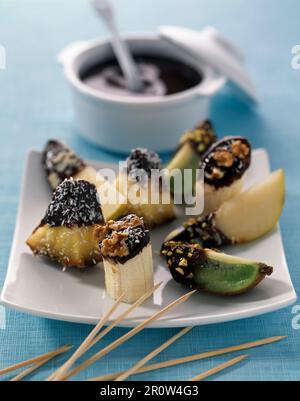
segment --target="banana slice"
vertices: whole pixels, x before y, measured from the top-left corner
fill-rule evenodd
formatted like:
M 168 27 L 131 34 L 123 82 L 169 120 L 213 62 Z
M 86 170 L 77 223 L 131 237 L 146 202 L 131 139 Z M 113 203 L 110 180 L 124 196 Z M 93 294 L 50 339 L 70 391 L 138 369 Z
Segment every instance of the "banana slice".
M 145 229 L 143 219 L 133 215 L 129 215 L 117 222 L 113 221 L 108 222 L 105 226 L 99 226 L 95 232 L 95 237 L 100 239 L 100 249 L 103 259 L 105 274 L 105 280 L 107 293 L 115 300 L 123 293 L 125 294 L 124 302 L 129 303 L 133 303 L 147 291 L 154 287 L 152 250 L 150 240 L 149 231 Z

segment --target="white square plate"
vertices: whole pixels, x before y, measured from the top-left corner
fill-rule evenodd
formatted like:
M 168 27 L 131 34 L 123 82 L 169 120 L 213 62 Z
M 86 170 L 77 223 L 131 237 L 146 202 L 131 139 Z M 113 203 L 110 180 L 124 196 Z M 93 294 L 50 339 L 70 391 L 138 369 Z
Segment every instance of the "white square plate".
M 24 242 L 43 216 L 51 195 L 41 164 L 41 152 L 30 151 L 26 163 L 16 227 L 5 284 L 1 296 L 1 301 L 6 306 L 43 317 L 74 322 L 95 324 L 111 305 L 113 301 L 105 293 L 103 269 L 101 265 L 82 271 L 71 268 L 64 272 L 58 267 L 44 258 L 33 256 Z M 274 266 L 274 273 L 270 278 L 266 278 L 259 286 L 247 294 L 231 298 L 215 296 L 203 293 L 196 294 L 185 303 L 179 306 L 149 327 L 171 327 L 203 325 L 240 319 L 262 314 L 280 309 L 294 303 L 296 295 L 288 270 L 279 227 L 267 236 L 255 242 L 242 246 L 233 247 L 226 249 L 228 253 L 261 261 Z M 152 241 L 155 265 L 155 282 L 164 282 L 153 297 L 132 313 L 121 325 L 131 327 L 136 325 L 159 309 L 186 292 L 185 288 L 174 282 L 158 253 L 163 239 L 170 230 L 181 224 L 176 221 L 152 231 Z M 254 151 L 252 164 L 246 176 L 246 187 L 267 176 L 270 170 L 267 153 L 260 149 Z M 117 310 L 118 314 L 128 307 L 124 304 Z M 99 168 L 108 166 L 101 163 L 92 163 Z

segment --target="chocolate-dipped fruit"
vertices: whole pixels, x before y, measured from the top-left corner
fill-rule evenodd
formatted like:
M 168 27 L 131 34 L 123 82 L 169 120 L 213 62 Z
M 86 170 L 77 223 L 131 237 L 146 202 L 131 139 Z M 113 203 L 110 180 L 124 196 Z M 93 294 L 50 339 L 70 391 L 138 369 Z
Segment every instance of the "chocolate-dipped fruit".
M 135 215 L 129 215 L 118 221 L 110 221 L 104 226 L 100 226 L 95 232 L 95 237 L 100 239 L 100 248 L 103 259 L 105 274 L 105 280 L 107 293 L 114 299 L 118 299 L 123 292 L 124 294 L 124 302 L 129 303 L 133 303 L 153 287 L 153 268 L 152 251 L 149 232 L 145 227 L 143 219 Z
M 176 178 L 176 172 L 178 169 L 182 176 L 185 169 L 193 169 L 193 179 L 191 184 L 191 188 L 195 184 L 196 176 L 195 172 L 204 155 L 212 145 L 212 144 L 216 142 L 217 138 L 215 131 L 212 124 L 209 120 L 200 123 L 194 128 L 184 133 L 179 142 L 176 152 L 167 166 L 168 172 Z M 173 179 L 173 183 L 171 187 L 173 192 L 178 192 L 174 186 L 175 179 Z
M 34 254 L 39 255 L 46 256 L 56 261 L 63 266 L 74 266 L 80 268 L 84 268 L 96 264 L 102 260 L 98 244 L 100 239 L 94 239 L 94 231 L 96 226 L 104 223 L 96 187 L 92 184 L 83 180 L 76 181 L 71 179 L 62 182 L 56 189 L 53 194 L 52 199 L 41 222 L 33 232 L 26 242 Z
M 49 140 L 46 145 L 42 157 L 42 161 L 50 187 L 53 190 L 66 179 L 85 180 L 95 185 L 96 185 L 99 195 L 101 203 L 102 211 L 105 220 L 113 219 L 117 219 L 125 215 L 126 203 L 124 197 L 116 193 L 114 186 L 104 179 L 95 168 L 87 164 L 76 154 L 72 150 L 62 143 L 56 140 Z
M 248 141 L 244 138 L 235 136 L 236 137 L 226 137 L 215 143 L 204 156 L 202 161 L 198 167 L 204 171 L 204 188 L 198 187 L 203 183 L 197 183 L 198 194 L 202 188 L 204 191 L 204 215 L 212 212 L 216 210 L 226 201 L 237 195 L 241 190 L 243 186 L 243 176 L 250 166 L 251 160 L 251 147 Z
M 159 157 L 156 153 L 143 148 L 138 148 L 133 150 L 127 159 L 124 170 L 120 173 L 116 183 L 116 190 L 126 197 L 127 201 L 126 214 L 135 214 L 140 217 L 143 217 L 146 228 L 151 228 L 162 224 L 172 220 L 176 217 L 174 203 L 164 176 L 160 175 L 161 169 L 161 163 Z
M 175 281 L 193 289 L 197 289 L 214 294 L 226 296 L 232 296 L 242 294 L 257 286 L 266 276 L 270 276 L 273 272 L 273 268 L 262 263 L 221 253 L 217 251 L 209 249 L 204 249 L 198 244 L 191 244 L 170 241 L 164 244 L 161 251 L 162 255 L 166 257 L 168 267 Z
M 274 228 L 280 217 L 283 208 L 285 196 L 285 183 L 283 170 L 279 170 L 269 175 L 264 181 L 250 187 L 248 190 L 223 203 L 218 210 L 203 217 L 193 218 L 189 219 L 184 225 L 173 231 L 168 235 L 165 241 L 175 241 L 198 242 L 204 247 L 218 247 L 229 244 L 240 244 L 255 240 L 266 234 Z

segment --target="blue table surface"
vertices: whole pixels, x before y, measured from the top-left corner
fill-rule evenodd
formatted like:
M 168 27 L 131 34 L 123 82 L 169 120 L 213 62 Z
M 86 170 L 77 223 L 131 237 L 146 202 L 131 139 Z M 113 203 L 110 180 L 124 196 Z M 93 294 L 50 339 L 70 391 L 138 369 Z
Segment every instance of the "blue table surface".
M 283 166 L 286 172 L 287 198 L 281 224 L 287 259 L 296 291 L 300 291 L 299 205 L 300 201 L 299 168 L 300 152 L 299 118 L 300 108 L 300 72 L 291 68 L 291 48 L 300 41 L 299 24 L 300 2 L 295 0 L 148 0 L 115 0 L 120 28 L 124 31 L 154 31 L 159 24 L 181 25 L 195 29 L 208 25 L 214 25 L 246 53 L 248 68 L 261 94 L 261 105 L 255 110 L 249 109 L 224 92 L 215 99 L 211 114 L 219 134 L 239 134 L 247 136 L 255 147 L 265 147 L 269 152 L 273 169 Z M 79 136 L 74 125 L 69 95 L 60 66 L 56 62 L 56 56 L 60 49 L 74 40 L 92 38 L 104 34 L 105 30 L 85 0 L 1 0 L 0 44 L 7 49 L 7 69 L 0 72 L 0 228 L 0 288 L 4 282 L 14 229 L 22 173 L 27 150 L 31 147 L 41 148 L 49 137 L 61 138 L 85 158 L 112 161 L 117 157 L 92 146 Z M 300 331 L 292 328 L 292 306 L 283 310 L 267 315 L 240 321 L 197 328 L 160 355 L 155 360 L 169 359 L 275 335 L 288 335 L 287 339 L 282 342 L 249 351 L 250 358 L 240 365 L 214 377 L 213 380 L 300 380 Z M 47 320 L 0 307 L 0 368 L 51 350 L 65 343 L 79 344 L 92 328 L 84 325 Z M 144 331 L 110 354 L 81 373 L 78 378 L 83 379 L 130 367 L 136 361 L 173 335 L 177 329 L 156 329 Z M 222 356 L 217 358 L 157 371 L 139 376 L 143 380 L 174 380 L 187 379 L 231 357 Z M 38 371 L 32 378 L 43 379 L 60 364 L 59 358 Z M 99 348 L 127 331 L 121 328 L 115 330 L 99 344 Z

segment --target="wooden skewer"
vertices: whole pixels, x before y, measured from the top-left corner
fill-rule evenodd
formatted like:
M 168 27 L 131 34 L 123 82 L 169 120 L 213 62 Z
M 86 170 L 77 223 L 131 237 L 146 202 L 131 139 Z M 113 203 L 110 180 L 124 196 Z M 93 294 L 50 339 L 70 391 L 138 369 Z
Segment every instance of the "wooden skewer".
M 128 332 L 98 352 L 74 369 L 67 375 L 63 379 L 64 381 L 68 379 L 94 362 L 98 360 L 120 345 L 122 344 L 141 331 L 149 324 L 154 321 L 160 318 L 164 314 L 170 310 L 188 300 L 196 291 L 195 290 L 188 293 L 174 301 L 159 311 L 155 313 L 150 317 Z
M 50 376 L 51 380 L 56 381 L 63 377 L 70 368 L 82 355 L 86 351 L 87 347 L 91 344 L 98 333 L 107 321 L 124 299 L 125 294 L 123 293 L 114 303 L 107 313 L 102 317 L 98 323 L 90 333 L 73 354 L 54 374 Z M 49 378 L 46 380 L 50 381 Z
M 203 373 L 196 376 L 189 380 L 190 381 L 201 381 L 209 377 L 226 369 L 240 362 L 248 357 L 248 355 L 243 355 L 238 357 L 219 365 Z
M 60 379 L 70 368 L 76 361 L 76 360 L 86 352 L 94 345 L 99 341 L 115 327 L 119 323 L 136 308 L 152 295 L 159 287 L 163 283 L 161 282 L 156 284 L 153 288 L 149 290 L 142 296 L 122 314 L 108 326 L 99 334 L 97 334 L 102 326 L 97 330 L 94 329 L 97 335 L 91 336 L 84 341 L 80 347 L 82 350 L 81 355 L 78 351 L 78 357 L 72 359 L 72 363 L 68 363 L 66 370 L 65 368 L 63 374 L 59 373 L 62 372 L 62 367 L 56 372 L 60 374 L 53 376 L 52 374 L 50 377 L 50 381 L 55 377 L 56 380 Z M 111 315 L 112 312 L 108 314 Z M 99 326 L 100 321 L 97 326 Z M 113 306 L 117 306 L 116 304 Z
M 153 288 L 149 290 L 133 304 L 123 313 L 107 327 L 98 335 L 90 345 L 88 349 L 98 342 L 116 326 L 122 321 L 135 309 L 139 306 L 146 300 L 159 288 L 162 283 L 161 281 L 160 283 L 156 284 Z
M 63 353 L 69 350 L 72 346 L 68 345 L 59 348 L 53 351 L 51 351 L 33 358 L 28 360 L 23 361 L 11 366 L 4 368 L 0 370 L 0 375 L 2 375 L 18 369 L 35 363 L 39 363 L 39 362 L 51 357 L 53 357 L 61 353 Z
M 20 381 L 25 377 L 32 373 L 32 372 L 48 362 L 51 358 L 47 358 L 47 359 L 41 361 L 33 365 L 21 372 L 10 380 L 11 381 Z
M 177 340 L 189 332 L 194 327 L 187 327 L 182 330 L 175 335 L 160 346 L 151 352 L 138 362 L 132 367 L 127 371 L 123 373 L 118 377 L 117 376 L 116 381 L 123 381 L 127 379 L 128 377 L 132 375 L 139 369 L 156 356 L 171 345 Z
M 254 341 L 235 346 L 232 346 L 227 348 L 215 350 L 175 359 L 157 363 L 152 364 L 141 368 L 136 371 L 135 374 L 139 374 L 161 369 L 169 367 L 175 366 L 186 363 L 205 359 L 226 354 L 229 353 L 253 348 L 269 344 L 280 341 L 286 338 L 286 336 L 278 336 Z M 126 371 L 120 371 L 115 373 L 89 379 L 89 381 L 110 381 L 115 379 Z
M 53 355 L 44 359 L 39 362 L 38 362 L 21 372 L 10 380 L 11 381 L 19 381 L 30 374 L 34 371 L 48 362 L 52 359 L 65 351 L 61 351 L 59 352 L 53 353 Z M 70 346 L 69 348 L 71 348 Z

